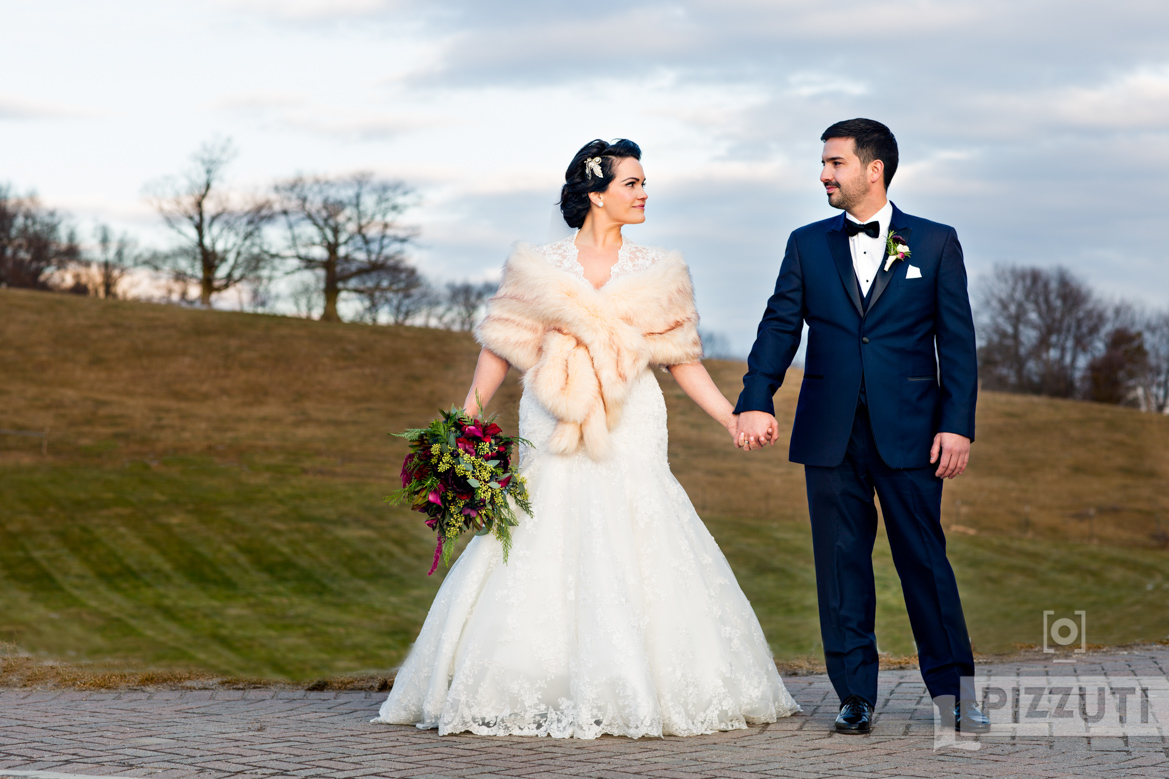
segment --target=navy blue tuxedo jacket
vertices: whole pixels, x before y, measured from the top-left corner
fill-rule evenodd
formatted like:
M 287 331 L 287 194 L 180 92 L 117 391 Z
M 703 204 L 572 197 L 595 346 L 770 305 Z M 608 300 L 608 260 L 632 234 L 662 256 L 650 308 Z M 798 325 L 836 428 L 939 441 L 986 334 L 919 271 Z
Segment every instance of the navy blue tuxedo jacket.
M 861 391 L 863 378 L 872 431 L 881 457 L 892 468 L 928 467 L 932 440 L 939 430 L 974 438 L 977 373 L 976 343 L 962 252 L 954 228 L 905 214 L 894 206 L 890 230 L 906 239 L 912 255 L 877 273 L 866 305 L 856 281 L 843 212 L 836 217 L 799 228 L 790 235 L 778 279 L 751 352 L 736 412 L 759 410 L 774 413 L 773 398 L 799 346 L 805 321 L 810 326 L 804 376 L 791 437 L 790 460 L 812 466 L 834 467 L 843 461 Z M 920 278 L 906 278 L 911 265 L 920 270 Z

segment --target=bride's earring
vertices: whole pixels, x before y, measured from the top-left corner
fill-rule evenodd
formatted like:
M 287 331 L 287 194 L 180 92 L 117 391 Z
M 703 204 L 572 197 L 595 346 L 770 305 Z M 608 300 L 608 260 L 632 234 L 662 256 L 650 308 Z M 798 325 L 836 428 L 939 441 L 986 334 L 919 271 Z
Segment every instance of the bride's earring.
M 603 200 L 599 199 L 598 202 L 598 207 L 603 207 Z

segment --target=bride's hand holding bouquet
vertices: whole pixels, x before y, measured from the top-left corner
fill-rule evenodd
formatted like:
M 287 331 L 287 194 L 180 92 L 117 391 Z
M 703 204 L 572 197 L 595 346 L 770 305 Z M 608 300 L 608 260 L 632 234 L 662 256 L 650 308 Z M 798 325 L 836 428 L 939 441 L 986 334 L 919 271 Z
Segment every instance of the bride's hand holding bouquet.
M 402 488 L 386 498 L 393 505 L 409 499 L 413 509 L 427 516 L 426 525 L 436 532 L 437 544 L 429 575 L 435 571 L 440 559 L 448 566 L 455 542 L 464 531 L 471 531 L 479 535 L 492 534 L 501 542 L 505 563 L 511 544 L 510 528 L 519 525 L 512 502 L 530 515 L 531 509 L 525 479 L 518 474 L 518 443 L 526 443 L 521 439 L 504 435 L 494 416 L 484 418 L 481 405 L 477 416 L 452 406 L 426 427 L 394 434 L 410 441 L 410 450 L 401 469 Z

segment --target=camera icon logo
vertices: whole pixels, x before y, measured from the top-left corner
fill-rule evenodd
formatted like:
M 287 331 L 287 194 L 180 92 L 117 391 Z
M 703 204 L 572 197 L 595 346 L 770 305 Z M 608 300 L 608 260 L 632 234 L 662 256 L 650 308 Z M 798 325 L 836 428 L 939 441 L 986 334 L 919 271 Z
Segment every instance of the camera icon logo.
M 1087 641 L 1086 634 L 1086 611 L 1078 610 L 1073 612 L 1079 619 L 1073 619 L 1066 616 L 1055 619 L 1056 611 L 1046 609 L 1043 613 L 1043 652 L 1047 654 L 1057 654 L 1057 647 L 1071 647 L 1072 654 L 1080 654 L 1086 652 Z M 1061 660 L 1053 657 L 1054 662 L 1074 662 L 1074 658 Z M 1079 647 L 1073 647 L 1078 641 Z

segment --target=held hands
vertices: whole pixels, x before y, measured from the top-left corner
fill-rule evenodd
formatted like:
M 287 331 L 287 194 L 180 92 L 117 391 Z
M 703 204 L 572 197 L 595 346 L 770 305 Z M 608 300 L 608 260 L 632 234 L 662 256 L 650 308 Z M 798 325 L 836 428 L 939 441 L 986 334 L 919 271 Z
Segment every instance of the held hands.
M 773 415 L 760 411 L 744 411 L 726 425 L 737 447 L 752 451 L 775 443 L 779 436 L 778 424 Z M 930 462 L 939 464 L 936 473 L 937 478 L 953 478 L 962 474 L 968 465 L 971 442 L 969 438 L 958 434 L 942 432 L 936 435 L 931 448 Z
M 947 478 L 951 479 L 963 473 L 968 463 L 971 444 L 970 438 L 957 434 L 944 432 L 939 432 L 935 437 L 931 448 L 930 457 L 931 464 L 937 462 L 938 466 L 935 475 L 939 478 Z
M 750 451 L 774 444 L 779 436 L 778 424 L 774 416 L 766 412 L 760 411 L 744 411 L 736 417 L 728 429 L 731 433 L 736 447 L 746 449 Z

